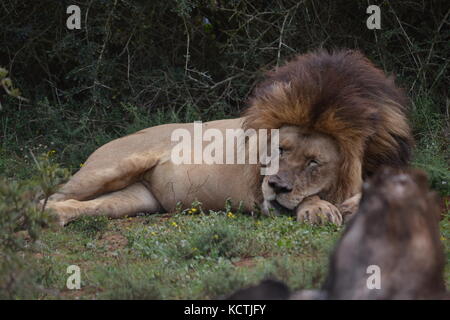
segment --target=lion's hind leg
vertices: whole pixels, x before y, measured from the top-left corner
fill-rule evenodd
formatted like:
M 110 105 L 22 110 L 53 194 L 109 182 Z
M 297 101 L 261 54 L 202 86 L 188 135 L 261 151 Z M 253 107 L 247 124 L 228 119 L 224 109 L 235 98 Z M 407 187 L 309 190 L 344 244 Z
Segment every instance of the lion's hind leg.
M 97 156 L 92 160 L 88 159 L 84 167 L 71 177 L 69 181 L 60 188 L 57 193 L 53 194 L 49 199 L 51 201 L 62 201 L 71 199 L 78 200 L 89 200 L 110 192 L 122 189 L 140 180 L 142 175 L 153 167 L 158 163 L 158 157 L 156 153 L 143 153 L 139 154 L 133 154 L 118 161 L 109 160 L 108 157 Z
M 121 190 L 109 193 L 92 200 L 82 201 L 71 199 L 63 201 L 52 201 L 48 203 L 48 207 L 56 213 L 59 224 L 62 226 L 82 216 L 98 216 L 102 215 L 113 218 L 118 218 L 126 216 L 132 216 L 141 212 L 154 213 L 163 210 L 158 201 L 148 189 L 142 183 L 137 182 Z

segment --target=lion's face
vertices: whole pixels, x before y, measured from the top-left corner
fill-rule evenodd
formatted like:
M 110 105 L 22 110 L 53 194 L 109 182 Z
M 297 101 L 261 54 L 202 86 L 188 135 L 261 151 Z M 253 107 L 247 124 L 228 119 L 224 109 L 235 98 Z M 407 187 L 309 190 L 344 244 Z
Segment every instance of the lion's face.
M 336 181 L 340 160 L 337 143 L 330 137 L 324 134 L 308 131 L 297 126 L 282 126 L 279 131 L 280 143 L 279 170 L 277 174 L 264 177 L 262 185 L 262 191 L 264 199 L 263 210 L 265 212 L 273 211 L 277 213 L 284 211 L 293 212 L 305 197 L 316 195 L 321 195 L 331 188 Z

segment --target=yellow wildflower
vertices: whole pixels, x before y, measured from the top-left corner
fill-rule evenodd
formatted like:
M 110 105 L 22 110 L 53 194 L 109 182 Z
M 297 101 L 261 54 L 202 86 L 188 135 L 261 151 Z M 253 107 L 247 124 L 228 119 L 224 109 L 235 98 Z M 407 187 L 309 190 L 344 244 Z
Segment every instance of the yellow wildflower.
M 176 222 L 172 222 L 171 225 L 175 227 L 177 227 L 178 226 Z
M 227 217 L 231 218 L 235 218 L 235 216 L 232 212 L 228 212 Z
M 49 152 L 48 150 L 47 156 L 49 157 L 53 156 L 56 152 L 56 150 L 50 150 Z

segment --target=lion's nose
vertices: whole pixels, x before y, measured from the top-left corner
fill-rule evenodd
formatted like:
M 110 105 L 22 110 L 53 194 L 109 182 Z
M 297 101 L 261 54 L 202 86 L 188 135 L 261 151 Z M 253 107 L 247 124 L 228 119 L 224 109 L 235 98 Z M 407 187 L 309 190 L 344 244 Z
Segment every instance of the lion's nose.
M 293 188 L 291 184 L 287 182 L 282 179 L 277 175 L 274 175 L 269 177 L 268 184 L 276 193 L 286 193 L 291 192 Z

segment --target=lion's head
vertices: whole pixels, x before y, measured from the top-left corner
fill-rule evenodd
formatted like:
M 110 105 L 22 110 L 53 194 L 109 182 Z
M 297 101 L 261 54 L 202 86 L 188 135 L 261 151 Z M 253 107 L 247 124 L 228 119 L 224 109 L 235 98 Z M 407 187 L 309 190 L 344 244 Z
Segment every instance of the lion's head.
M 265 176 L 262 183 L 262 191 L 264 199 L 264 208 L 279 211 L 286 210 L 290 211 L 295 209 L 306 197 L 313 195 L 318 195 L 322 198 L 327 198 L 326 193 L 332 191 L 336 180 L 340 162 L 339 149 L 336 141 L 327 135 L 318 132 L 310 131 L 302 127 L 288 125 L 280 128 L 279 155 L 279 168 L 278 173 L 270 176 Z
M 413 141 L 406 115 L 408 100 L 403 91 L 395 85 L 394 80 L 386 75 L 359 52 L 351 50 L 336 51 L 331 53 L 322 50 L 298 56 L 286 65 L 268 73 L 266 79 L 256 87 L 249 101 L 249 107 L 244 114 L 244 128 L 263 129 L 280 128 L 280 171 L 276 174 L 262 179 L 262 193 L 265 205 L 277 209 L 283 208 L 294 210 L 305 197 L 316 195 L 336 205 L 359 192 L 364 178 L 371 175 L 380 165 L 405 166 L 409 160 Z

